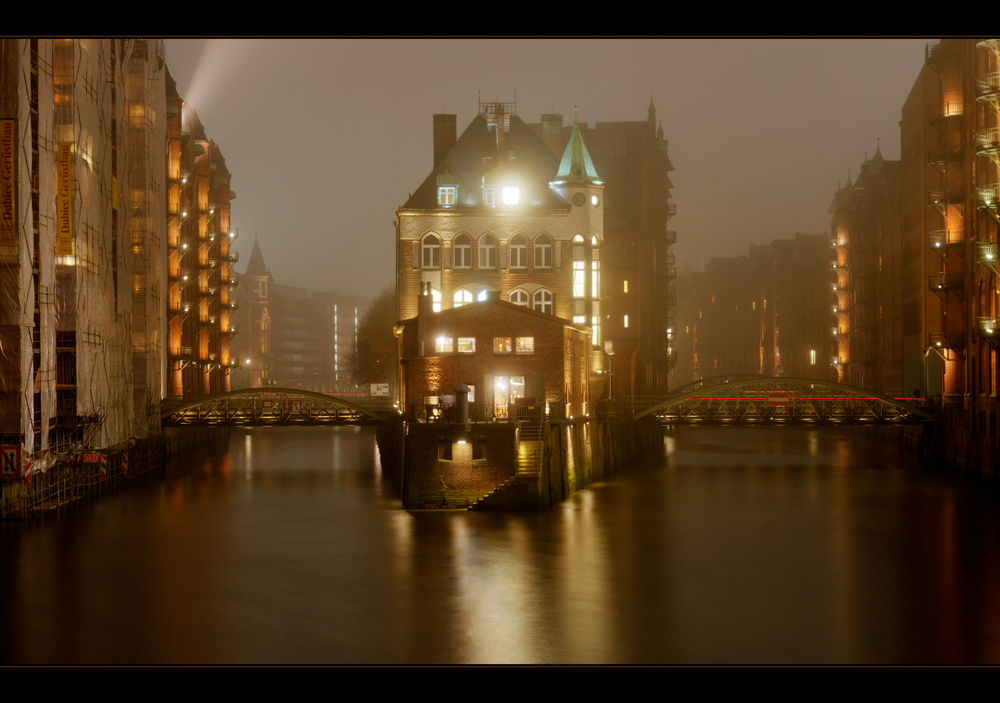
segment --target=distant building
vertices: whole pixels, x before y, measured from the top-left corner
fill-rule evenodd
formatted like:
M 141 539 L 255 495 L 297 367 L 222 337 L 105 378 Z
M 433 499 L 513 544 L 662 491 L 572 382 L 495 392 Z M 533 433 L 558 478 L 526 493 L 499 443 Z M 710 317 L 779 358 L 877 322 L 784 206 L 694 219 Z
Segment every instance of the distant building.
M 239 276 L 241 284 L 236 293 L 239 310 L 234 316 L 243 334 L 234 340 L 233 351 L 243 368 L 233 376 L 234 388 L 289 387 L 324 392 L 368 392 L 368 388 L 356 389 L 353 377 L 353 357 L 357 349 L 359 323 L 370 301 L 358 297 L 334 292 L 311 292 L 303 288 L 276 283 L 264 261 L 259 242 L 255 239 L 246 272 Z

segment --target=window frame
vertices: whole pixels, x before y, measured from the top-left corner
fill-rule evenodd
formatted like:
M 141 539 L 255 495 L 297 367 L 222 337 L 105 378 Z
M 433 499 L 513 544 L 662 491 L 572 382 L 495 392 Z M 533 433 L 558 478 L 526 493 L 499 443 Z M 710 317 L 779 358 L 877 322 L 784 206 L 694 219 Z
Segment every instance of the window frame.
M 511 292 L 508 297 L 508 301 L 513 304 L 525 307 L 531 310 L 531 302 L 532 296 L 528 294 L 528 292 L 522 288 L 517 288 Z M 523 302 L 515 300 L 515 295 L 519 298 L 523 295 Z
M 440 238 L 433 234 L 430 234 L 425 237 L 421 243 L 421 269 L 435 270 L 441 268 L 441 253 L 442 243 Z M 427 263 L 429 258 L 431 263 Z
M 533 293 L 532 297 L 531 308 L 536 311 L 546 314 L 554 314 L 554 295 L 550 290 L 543 288 L 539 288 Z M 543 300 L 547 296 L 549 300 Z M 545 309 L 547 306 L 548 310 Z
M 509 269 L 528 269 L 527 254 L 527 239 L 525 235 L 521 234 L 517 234 L 509 239 Z
M 516 336 L 515 353 L 521 355 L 529 355 L 535 353 L 534 336 Z M 522 339 L 524 348 L 522 350 Z
M 552 255 L 553 245 L 552 238 L 547 234 L 541 234 L 534 239 L 534 269 L 552 269 Z
M 493 337 L 493 354 L 511 354 L 513 349 L 513 338 L 509 336 L 503 336 L 499 337 Z M 500 349 L 498 349 L 498 341 L 499 343 Z
M 471 237 L 467 234 L 463 233 L 455 237 L 453 241 L 453 268 L 460 269 L 471 269 L 472 265 L 472 246 Z
M 481 270 L 497 270 L 497 260 L 498 240 L 493 234 L 484 234 L 479 238 L 478 245 L 478 256 L 477 267 Z M 484 251 L 486 262 L 484 265 Z
M 438 186 L 438 204 L 444 206 L 453 206 L 455 203 L 457 195 L 457 186 L 452 185 Z

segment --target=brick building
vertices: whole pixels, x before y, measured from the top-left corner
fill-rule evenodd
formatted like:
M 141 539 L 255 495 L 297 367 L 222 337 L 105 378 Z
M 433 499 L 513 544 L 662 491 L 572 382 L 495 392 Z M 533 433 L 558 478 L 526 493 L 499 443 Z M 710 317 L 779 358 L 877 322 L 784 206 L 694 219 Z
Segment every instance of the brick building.
M 598 382 L 604 367 L 601 253 L 604 246 L 604 184 L 596 170 L 580 130 L 574 126 L 560 159 L 515 113 L 514 103 L 481 103 L 480 112 L 459 138 L 454 115 L 434 115 L 434 169 L 397 212 L 397 283 L 398 319 L 416 317 L 418 292 L 429 284 L 435 312 L 458 308 L 495 291 L 502 300 L 590 328 L 592 334 L 588 351 L 590 372 Z
M 545 114 L 541 123 L 528 125 L 556 155 L 561 154 L 577 131 L 587 143 L 593 164 L 605 183 L 604 204 L 604 228 L 606 241 L 602 264 L 603 270 L 604 339 L 613 342 L 616 394 L 663 394 L 669 390 L 669 374 L 677 359 L 677 325 L 674 318 L 677 298 L 673 283 L 677 273 L 672 245 L 676 242 L 676 233 L 668 228 L 670 218 L 676 214 L 676 206 L 670 202 L 672 184 L 668 173 L 674 170 L 668 155 L 668 144 L 657 121 L 655 107 L 650 102 L 646 120 L 625 122 L 597 122 L 594 127 L 585 123 L 563 126 L 561 114 Z
M 499 299 L 499 292 L 489 292 L 483 300 L 433 313 L 433 299 L 427 288 L 418 299 L 418 315 L 399 323 L 402 402 L 407 420 L 426 419 L 425 398 L 453 396 L 456 385 L 463 382 L 470 387 L 470 417 L 475 420 L 508 419 L 514 414 L 511 409 L 519 398 L 533 398 L 557 417 L 584 417 L 590 412 L 587 368 L 591 329 L 584 325 L 570 323 L 551 315 Z
M 208 138 L 194 108 L 178 95 L 175 82 L 167 71 L 165 76 L 166 98 L 166 150 L 168 313 L 168 394 L 171 398 L 188 400 L 230 390 L 230 373 L 239 366 L 238 358 L 230 353 L 231 338 L 238 328 L 229 321 L 234 305 L 230 292 L 238 281 L 232 266 L 239 257 L 229 249 L 237 234 L 230 222 L 230 202 L 235 196 L 224 158 L 217 144 Z

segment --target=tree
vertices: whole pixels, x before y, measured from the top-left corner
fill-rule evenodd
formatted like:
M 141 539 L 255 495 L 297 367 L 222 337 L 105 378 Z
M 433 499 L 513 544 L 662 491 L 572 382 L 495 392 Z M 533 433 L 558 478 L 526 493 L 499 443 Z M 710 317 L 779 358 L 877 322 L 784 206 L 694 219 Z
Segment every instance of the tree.
M 356 384 L 387 383 L 394 384 L 398 360 L 397 340 L 393 331 L 396 321 L 396 298 L 394 286 L 390 285 L 385 287 L 364 314 L 358 328 L 357 350 L 353 360 L 354 376 Z

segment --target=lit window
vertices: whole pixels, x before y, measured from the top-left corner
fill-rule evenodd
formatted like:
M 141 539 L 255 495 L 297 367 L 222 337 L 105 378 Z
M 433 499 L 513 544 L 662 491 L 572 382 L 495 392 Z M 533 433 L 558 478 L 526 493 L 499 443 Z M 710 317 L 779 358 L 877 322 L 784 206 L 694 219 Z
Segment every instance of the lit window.
M 599 288 L 600 274 L 599 268 L 600 266 L 600 262 L 595 260 L 596 261 L 592 261 L 592 295 L 591 297 L 596 299 L 600 298 L 600 286 Z
M 534 293 L 533 300 L 533 308 L 537 311 L 547 314 L 553 314 L 553 297 L 550 291 L 543 289 L 539 289 Z
M 510 353 L 512 350 L 511 337 L 494 337 L 494 353 Z
M 454 250 L 454 268 L 471 268 L 471 239 L 468 235 L 462 234 L 455 238 L 453 246 Z
M 628 328 L 629 325 L 628 314 L 624 315 L 624 327 L 627 328 Z
M 458 340 L 458 351 L 461 353 L 475 353 L 475 338 L 460 338 Z
M 473 299 L 472 293 L 468 290 L 463 288 L 456 291 L 453 297 L 453 307 L 457 308 L 465 304 L 471 303 Z
M 816 364 L 816 351 L 811 349 L 810 354 L 810 362 L 811 366 Z
M 445 206 L 454 205 L 456 196 L 456 186 L 444 186 L 438 188 L 438 196 L 439 204 Z
M 448 353 L 453 351 L 453 342 L 452 338 L 438 337 L 436 341 L 435 351 L 439 353 Z
M 486 300 L 489 292 L 489 291 L 485 289 L 481 291 L 477 294 L 476 300 L 480 302 L 481 302 Z
M 436 289 L 432 289 L 432 310 L 436 313 L 441 311 L 441 306 L 442 296 L 440 291 Z
M 517 289 L 510 294 L 510 303 L 527 307 L 529 304 L 529 297 L 526 291 L 521 289 Z
M 527 251 L 526 238 L 522 235 L 516 235 L 510 239 L 510 268 L 515 269 L 527 268 Z
M 600 315 L 592 315 L 592 344 L 596 346 L 600 344 Z
M 507 205 L 515 205 L 519 203 L 519 188 L 507 186 L 503 188 L 503 202 Z
M 497 204 L 497 197 L 500 190 L 498 186 L 485 186 L 484 191 L 484 203 L 491 206 Z
M 487 234 L 480 238 L 479 243 L 479 258 L 478 265 L 479 269 L 496 269 L 496 239 L 491 235 Z
M 623 293 L 628 293 L 628 281 L 624 279 L 623 284 Z
M 539 235 L 534 242 L 534 268 L 551 268 L 552 264 L 551 254 L 552 250 L 552 245 L 551 238 L 547 235 Z
M 573 296 L 576 298 L 583 298 L 585 291 L 585 278 L 584 261 L 573 261 Z
M 518 354 L 534 354 L 534 341 L 533 337 L 516 337 L 516 350 Z
M 422 254 L 423 268 L 429 269 L 440 268 L 440 242 L 436 236 L 430 235 L 423 241 Z
M 574 315 L 573 318 L 573 322 L 576 323 L 583 324 L 585 321 L 585 316 L 581 315 Z
M 465 384 L 469 387 L 468 396 L 468 400 L 470 403 L 475 402 L 475 386 L 472 384 Z

